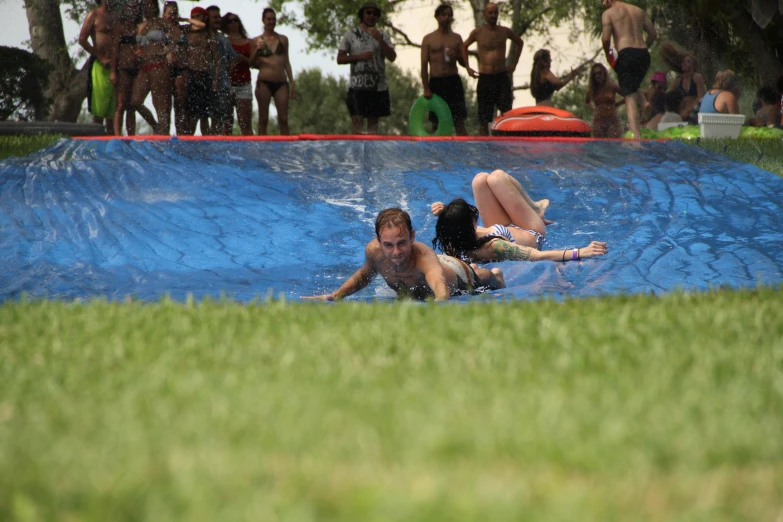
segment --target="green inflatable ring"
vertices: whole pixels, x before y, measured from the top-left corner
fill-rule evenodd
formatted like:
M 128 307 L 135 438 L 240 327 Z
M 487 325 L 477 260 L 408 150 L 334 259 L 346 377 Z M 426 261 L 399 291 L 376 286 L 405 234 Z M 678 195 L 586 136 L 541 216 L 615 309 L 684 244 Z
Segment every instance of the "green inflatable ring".
M 449 108 L 445 101 L 437 95 L 433 94 L 430 100 L 421 95 L 412 105 L 409 115 L 409 131 L 411 136 L 451 136 L 454 132 L 454 128 L 452 116 Z M 424 128 L 424 118 L 427 111 L 435 113 L 438 119 L 438 128 L 434 134 L 428 133 Z

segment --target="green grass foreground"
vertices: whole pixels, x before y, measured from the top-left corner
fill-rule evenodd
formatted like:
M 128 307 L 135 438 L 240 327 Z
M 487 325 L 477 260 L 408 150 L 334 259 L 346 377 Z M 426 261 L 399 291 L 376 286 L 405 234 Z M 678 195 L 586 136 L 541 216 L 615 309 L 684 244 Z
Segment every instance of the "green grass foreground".
M 319 304 L 274 302 L 252 305 L 208 301 L 200 303 L 13 302 L 0 305 L 0 521 L 318 521 L 516 521 L 777 520 L 783 503 L 783 290 L 754 290 L 555 301 L 458 304 L 364 303 Z

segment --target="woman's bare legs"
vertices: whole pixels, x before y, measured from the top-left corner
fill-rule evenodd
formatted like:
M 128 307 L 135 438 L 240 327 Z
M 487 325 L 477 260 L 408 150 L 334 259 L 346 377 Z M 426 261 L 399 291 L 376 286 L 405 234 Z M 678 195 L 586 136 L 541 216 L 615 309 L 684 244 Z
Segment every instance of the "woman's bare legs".
M 247 136 L 253 134 L 252 127 L 252 99 L 236 99 L 236 111 L 238 124 L 242 135 Z
M 537 231 L 542 235 L 546 235 L 546 224 L 542 216 L 549 204 L 548 200 L 542 200 L 537 203 L 532 201 L 518 182 L 504 171 L 496 170 L 490 174 L 480 173 L 475 176 L 472 184 L 474 196 L 483 225 L 487 227 L 497 224 L 505 225 L 514 224 L 520 227 Z
M 471 262 L 471 266 L 476 274 L 479 286 L 487 287 L 491 290 L 505 288 L 506 286 L 504 276 L 501 270 L 496 267 L 489 269 L 481 267 Z
M 176 134 L 185 135 L 189 134 L 189 129 L 188 120 L 189 120 L 187 103 L 188 97 L 188 72 L 183 70 L 175 79 L 173 83 L 174 107 Z
M 274 95 L 274 99 L 278 117 L 278 124 L 281 135 L 289 135 L 290 133 L 288 121 L 288 111 L 290 90 L 288 84 L 284 84 L 278 89 Z
M 259 80 L 255 89 L 255 93 L 257 100 L 259 112 L 258 127 L 258 135 L 267 135 L 267 130 L 269 115 L 269 106 L 272 96 L 270 90 L 263 82 Z
M 170 73 L 168 63 L 166 66 L 154 68 L 148 72 L 150 80 L 150 84 L 153 104 L 156 110 L 158 118 L 158 126 L 156 133 L 162 135 L 170 135 L 171 110 L 172 98 Z

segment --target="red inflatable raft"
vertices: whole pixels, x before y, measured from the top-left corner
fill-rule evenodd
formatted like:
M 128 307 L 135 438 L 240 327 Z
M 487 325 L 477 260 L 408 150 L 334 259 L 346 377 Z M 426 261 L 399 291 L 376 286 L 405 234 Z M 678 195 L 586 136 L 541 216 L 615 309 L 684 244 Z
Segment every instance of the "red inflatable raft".
M 589 137 L 591 133 L 591 126 L 568 111 L 546 106 L 534 106 L 532 107 L 522 107 L 510 110 L 495 119 L 490 128 L 493 136 L 547 136 L 570 137 Z

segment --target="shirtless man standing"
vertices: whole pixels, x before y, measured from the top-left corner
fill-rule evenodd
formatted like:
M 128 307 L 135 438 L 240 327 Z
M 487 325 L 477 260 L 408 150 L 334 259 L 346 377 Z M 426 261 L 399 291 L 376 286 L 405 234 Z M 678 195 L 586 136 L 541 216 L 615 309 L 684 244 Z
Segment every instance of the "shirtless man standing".
M 483 13 L 486 23 L 472 31 L 462 47 L 462 55 L 467 70 L 471 77 L 479 77 L 477 89 L 478 115 L 481 136 L 489 135 L 488 124 L 494 120 L 496 108 L 502 113 L 512 109 L 513 97 L 511 77 L 519 60 L 524 43 L 522 39 L 509 28 L 497 24 L 499 13 L 498 6 L 490 1 L 485 7 Z M 468 48 L 473 42 L 477 42 L 478 49 L 479 75 L 469 66 L 468 55 Z M 516 53 L 506 66 L 506 39 L 516 43 Z
M 625 101 L 629 125 L 635 139 L 640 139 L 640 115 L 644 100 L 639 88 L 646 75 L 651 61 L 648 49 L 657 38 L 657 32 L 646 12 L 640 8 L 617 0 L 602 0 L 602 4 L 606 9 L 602 15 L 602 43 L 607 60 L 617 73 L 620 89 Z M 612 37 L 617 51 L 616 61 L 610 47 Z M 646 41 L 643 36 L 643 32 L 647 34 Z
M 463 136 L 467 135 L 465 120 L 467 113 L 463 85 L 458 73 L 457 62 L 464 67 L 465 63 L 461 52 L 463 41 L 460 35 L 452 31 L 451 26 L 453 22 L 453 8 L 447 4 L 442 4 L 435 11 L 435 17 L 438 23 L 438 29 L 423 38 L 421 49 L 421 76 L 425 98 L 430 99 L 433 93 L 442 98 L 449 107 L 457 134 Z
M 412 228 L 410 217 L 406 212 L 398 208 L 390 208 L 378 213 L 375 224 L 376 237 L 365 246 L 365 264 L 334 292 L 319 296 L 302 296 L 302 299 L 339 300 L 366 287 L 376 275 L 380 274 L 386 282 L 399 296 L 422 300 L 432 297 L 436 300 L 445 300 L 461 291 L 473 292 L 478 286 L 496 289 L 506 287 L 500 268 L 490 270 L 469 265 L 459 259 L 444 255 L 438 255 L 430 248 L 422 243 L 414 241 L 415 232 Z
M 96 0 L 97 7 L 88 13 L 81 28 L 78 42 L 90 56 L 89 60 L 91 73 L 88 91 L 88 109 L 93 114 L 95 123 L 105 124 L 107 134 L 114 134 L 113 120 L 116 109 L 116 99 L 114 86 L 111 80 L 111 64 L 114 47 L 113 42 L 113 30 L 109 13 L 105 4 L 105 0 Z

